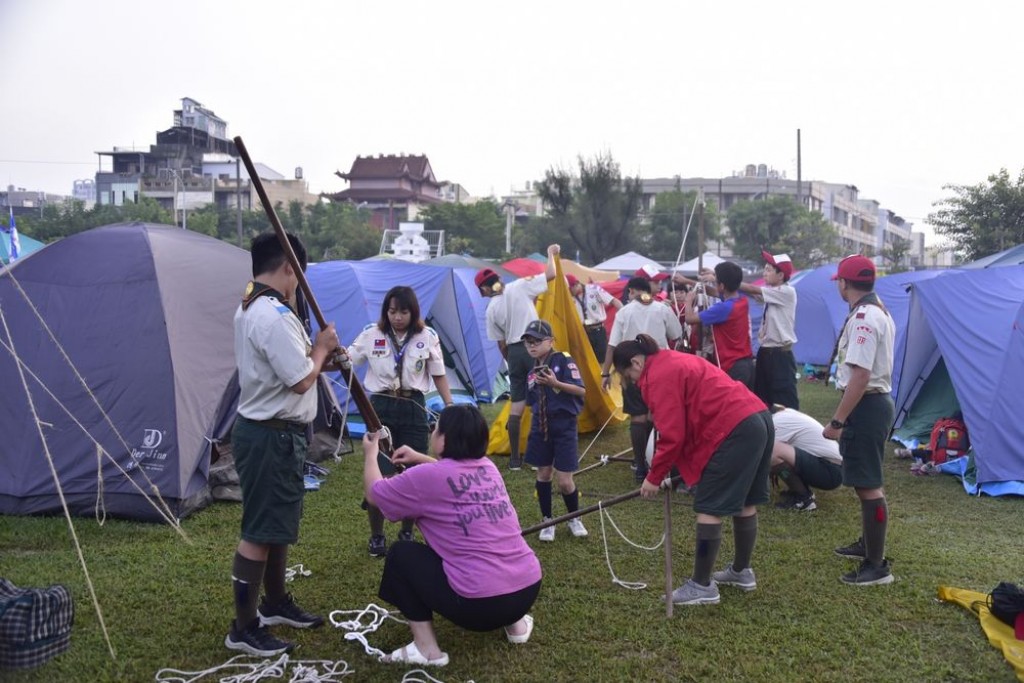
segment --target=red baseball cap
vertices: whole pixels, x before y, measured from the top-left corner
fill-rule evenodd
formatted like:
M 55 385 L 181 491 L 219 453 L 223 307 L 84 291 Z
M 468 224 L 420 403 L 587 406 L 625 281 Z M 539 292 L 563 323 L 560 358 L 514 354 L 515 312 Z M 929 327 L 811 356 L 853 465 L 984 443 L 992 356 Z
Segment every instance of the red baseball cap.
M 668 274 L 663 273 L 657 265 L 652 263 L 648 263 L 640 267 L 635 273 L 635 277 L 642 277 L 650 281 L 659 282 L 669 278 Z
M 570 288 L 576 286 L 579 282 L 577 278 L 572 274 L 565 274 L 565 278 Z
M 875 265 L 872 260 L 862 255 L 857 254 L 846 257 L 839 264 L 836 274 L 831 279 L 833 280 L 842 279 L 853 282 L 861 282 L 870 283 L 875 281 L 876 277 L 876 270 Z
M 485 282 L 492 278 L 499 278 L 498 274 L 493 270 L 489 268 L 483 268 L 475 275 L 475 283 L 478 288 L 483 286 Z
M 781 254 L 773 255 L 766 251 L 762 251 L 762 257 L 767 263 L 775 267 L 780 271 L 788 278 L 792 276 L 794 272 L 794 268 L 791 260 L 788 254 Z

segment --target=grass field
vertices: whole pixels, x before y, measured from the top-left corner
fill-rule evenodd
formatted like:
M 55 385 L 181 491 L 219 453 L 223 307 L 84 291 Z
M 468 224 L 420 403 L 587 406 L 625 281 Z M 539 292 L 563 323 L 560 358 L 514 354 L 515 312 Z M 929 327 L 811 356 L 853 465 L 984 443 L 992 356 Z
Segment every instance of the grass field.
M 841 584 L 838 576 L 854 566 L 834 556 L 831 549 L 859 536 L 859 505 L 849 489 L 818 493 L 819 509 L 809 513 L 762 509 L 754 563 L 759 589 L 749 594 L 723 586 L 720 606 L 677 607 L 671 621 L 665 616 L 663 550 L 645 551 L 629 546 L 606 524 L 608 553 L 614 573 L 622 580 L 646 582 L 649 588 L 635 592 L 613 584 L 603 549 L 601 520 L 595 513 L 584 518 L 591 536 L 575 540 L 562 526 L 553 545 L 530 538 L 544 569 L 544 586 L 534 609 L 536 631 L 527 646 L 511 646 L 500 633 L 469 634 L 440 619 L 437 624 L 440 643 L 452 658 L 449 667 L 431 672 L 442 681 L 930 681 L 1013 681 L 1016 677 L 1000 653 L 989 645 L 975 617 L 960 607 L 936 601 L 936 587 L 946 585 L 987 592 L 1001 580 L 1022 582 L 1024 524 L 1021 499 L 969 498 L 953 477 L 912 477 L 905 461 L 887 460 L 886 473 L 891 519 L 888 551 L 897 581 L 886 587 L 854 587 Z M 223 662 L 231 655 L 222 642 L 232 616 L 230 568 L 238 533 L 240 505 L 219 503 L 184 521 L 191 545 L 164 526 L 117 521 L 75 520 L 117 657 L 109 657 L 64 518 L 0 518 L 0 575 L 21 586 L 70 585 L 78 611 L 71 649 L 37 671 L 0 675 L 10 681 L 151 681 L 163 666 L 197 672 Z M 300 544 L 292 550 L 291 563 L 302 563 L 313 573 L 290 586 L 303 606 L 319 612 L 359 609 L 374 601 L 382 563 L 366 557 L 367 522 L 361 509 L 361 457 L 358 450 L 338 463 L 321 491 L 308 494 Z M 311 632 L 281 631 L 301 644 L 294 658 L 345 660 L 355 671 L 346 681 L 400 681 L 405 669 L 376 662 L 330 626 Z M 653 546 L 663 533 L 663 502 L 637 499 L 607 510 L 624 534 L 637 544 Z M 633 489 L 632 475 L 626 463 L 611 463 L 578 477 L 583 506 Z M 674 583 L 682 583 L 692 567 L 694 515 L 686 494 L 673 494 Z M 505 477 L 524 528 L 538 520 L 530 469 Z M 804 411 L 827 420 L 839 396 L 820 384 L 800 384 Z M 608 428 L 581 464 L 628 447 L 626 426 Z M 406 627 L 390 621 L 369 638 L 371 643 L 388 652 L 410 640 Z M 720 566 L 732 558 L 731 524 L 726 521 Z M 564 509 L 556 495 L 555 514 Z M 592 440 L 584 434 L 581 450 Z

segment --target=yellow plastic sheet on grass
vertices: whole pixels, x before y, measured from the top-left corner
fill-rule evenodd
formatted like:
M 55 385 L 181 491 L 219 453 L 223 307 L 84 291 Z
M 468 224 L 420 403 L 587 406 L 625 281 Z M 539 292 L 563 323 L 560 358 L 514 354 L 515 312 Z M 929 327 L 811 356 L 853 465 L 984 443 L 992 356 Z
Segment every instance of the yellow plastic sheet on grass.
M 938 597 L 942 600 L 958 604 L 974 613 L 978 616 L 981 626 L 992 646 L 999 650 L 1014 669 L 1018 680 L 1024 683 L 1024 641 L 1015 639 L 1013 627 L 1001 621 L 991 613 L 987 605 L 987 594 L 969 590 L 940 586 L 938 590 Z
M 568 353 L 576 362 L 580 370 L 586 390 L 583 407 L 578 420 L 578 428 L 581 433 L 596 431 L 606 424 L 616 424 L 626 418 L 621 410 L 621 393 L 616 385 L 611 392 L 604 392 L 601 387 L 601 359 L 596 358 L 576 309 L 563 274 L 560 259 L 556 258 L 556 277 L 548 285 L 547 293 L 538 298 L 536 306 L 540 317 L 551 324 L 555 340 L 553 349 Z M 510 445 L 506 427 L 510 411 L 508 402 L 490 427 L 487 454 L 510 454 Z M 531 411 L 527 407 L 522 418 L 520 429 L 520 452 L 525 454 L 525 445 L 529 431 Z

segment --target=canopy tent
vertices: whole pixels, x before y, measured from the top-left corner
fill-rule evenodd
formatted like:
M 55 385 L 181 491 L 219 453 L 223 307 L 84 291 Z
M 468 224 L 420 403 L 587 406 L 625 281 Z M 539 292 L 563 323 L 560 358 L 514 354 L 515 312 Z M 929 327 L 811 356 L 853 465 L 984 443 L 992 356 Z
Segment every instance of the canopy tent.
M 540 274 L 545 272 L 546 268 L 546 264 L 530 258 L 516 258 L 503 263 L 503 268 L 519 277 L 526 277 Z
M 632 251 L 611 258 L 592 267 L 598 270 L 613 270 L 633 273 L 642 266 L 649 263 L 655 263 L 652 259 Z
M 700 262 L 704 268 L 713 268 L 726 260 L 710 252 L 706 252 L 700 257 L 696 257 L 678 265 L 673 270 L 676 272 L 689 277 L 695 277 L 699 274 Z
M 476 400 L 489 402 L 495 399 L 493 385 L 498 375 L 502 359 L 495 345 L 486 338 L 486 302 L 480 295 L 473 279 L 477 270 L 470 268 L 445 268 L 397 261 L 334 261 L 310 265 L 307 277 L 327 322 L 334 322 L 342 343 L 350 344 L 365 327 L 379 319 L 384 298 L 388 290 L 397 285 L 407 285 L 416 292 L 423 319 L 438 333 L 446 354 L 447 376 L 454 390 L 463 389 Z M 355 413 L 356 407 L 348 401 L 348 389 L 336 373 L 333 384 L 340 404 Z M 365 376 L 365 365 L 356 370 L 360 379 Z
M 977 491 L 995 495 L 1010 493 L 1024 495 L 1024 421 L 1020 420 L 1019 410 L 1024 398 L 1024 266 L 950 271 L 951 275 L 918 281 L 911 291 L 906 342 L 896 404 L 896 436 L 926 438 L 924 433 L 910 434 L 904 427 L 911 423 L 915 410 L 945 392 L 946 405 L 960 405 L 975 454 Z M 953 395 L 940 387 L 943 364 L 947 371 Z
M 1024 264 L 1024 243 L 982 258 L 972 262 L 962 265 L 961 268 L 966 269 L 977 269 L 993 267 L 1011 266 Z
M 470 256 L 455 254 L 446 254 L 446 255 L 425 260 L 419 263 L 423 265 L 428 265 L 452 268 L 468 268 L 477 271 L 487 268 L 494 270 L 503 282 L 507 283 L 517 278 L 519 276 L 504 268 L 502 265 Z
M 181 517 L 209 502 L 208 477 L 212 442 L 226 434 L 233 420 L 237 394 L 232 320 L 245 282 L 252 276 L 250 254 L 225 242 L 173 227 L 130 222 L 85 231 L 56 242 L 0 274 L 0 310 L 7 325 L 0 328 L 0 514 L 57 513 L 62 507 L 45 455 L 50 454 L 72 515 L 93 515 L 99 509 L 118 517 L 154 521 L 162 518 L 151 499 L 150 480 L 175 516 Z
M 19 232 L 18 238 L 19 246 L 19 256 L 16 262 L 21 259 L 43 248 L 45 244 L 24 234 Z M 0 263 L 6 264 L 10 262 L 10 233 L 5 230 L 0 230 Z
M 562 265 L 559 259 L 556 263 L 556 278 L 549 283 L 547 293 L 538 298 L 537 305 L 538 316 L 551 324 L 555 340 L 554 349 L 568 353 L 575 360 L 580 370 L 586 390 L 583 407 L 578 420 L 579 432 L 591 432 L 599 429 L 613 419 L 620 421 L 625 418 L 620 409 L 621 397 L 616 389 L 614 394 L 602 391 L 601 364 L 595 356 L 571 297 L 562 270 Z M 506 404 L 499 415 L 491 425 L 487 454 L 509 454 L 511 450 L 506 427 L 510 411 L 510 404 Z M 528 437 L 531 411 L 527 407 L 522 417 L 520 442 L 521 452 L 525 452 L 525 444 Z

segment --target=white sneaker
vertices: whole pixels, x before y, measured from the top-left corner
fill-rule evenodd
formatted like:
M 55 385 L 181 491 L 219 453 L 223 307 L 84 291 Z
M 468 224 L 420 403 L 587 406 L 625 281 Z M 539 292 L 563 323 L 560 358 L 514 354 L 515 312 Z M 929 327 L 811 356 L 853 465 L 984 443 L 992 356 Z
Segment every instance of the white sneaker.
M 540 541 L 549 542 L 553 542 L 555 538 L 555 526 L 551 525 L 541 530 L 538 535 Z M 550 522 L 552 518 L 545 517 L 542 522 Z
M 584 526 L 581 519 L 577 517 L 568 521 L 567 525 L 573 536 L 579 538 L 588 536 L 588 532 Z

